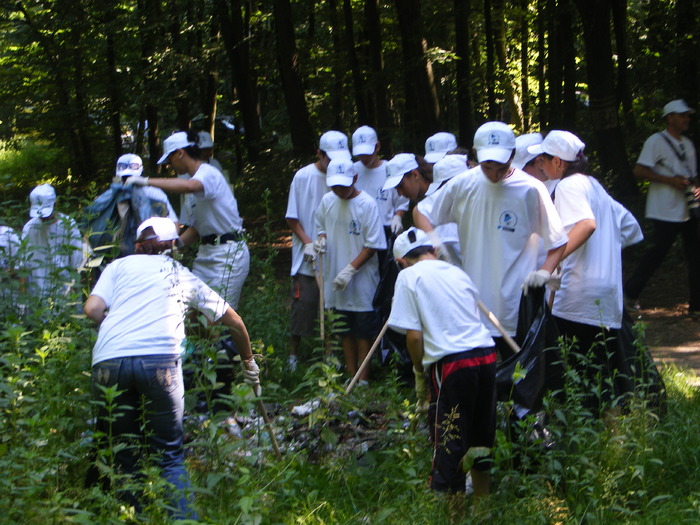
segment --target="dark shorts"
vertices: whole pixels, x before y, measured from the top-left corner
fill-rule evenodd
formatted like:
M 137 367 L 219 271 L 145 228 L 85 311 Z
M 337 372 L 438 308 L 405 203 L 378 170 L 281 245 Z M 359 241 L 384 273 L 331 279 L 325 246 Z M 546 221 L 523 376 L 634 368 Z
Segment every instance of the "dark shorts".
M 333 326 L 336 333 L 342 336 L 350 335 L 360 339 L 374 339 L 379 331 L 379 317 L 376 311 L 359 312 L 335 310 L 339 317 Z
M 305 337 L 313 337 L 318 333 L 319 325 L 319 290 L 315 278 L 301 274 L 296 274 L 292 279 L 291 294 L 290 329 L 291 335 Z
M 465 490 L 466 474 L 461 467 L 461 460 L 471 447 L 492 447 L 495 439 L 496 419 L 496 391 L 495 387 L 496 355 L 494 347 L 476 349 L 447 356 L 429 367 L 429 383 L 431 398 L 431 407 L 428 413 L 433 434 L 434 454 L 430 482 L 431 489 L 446 492 L 461 492 Z M 473 468 L 482 471 L 487 471 L 491 464 L 487 457 L 474 462 Z

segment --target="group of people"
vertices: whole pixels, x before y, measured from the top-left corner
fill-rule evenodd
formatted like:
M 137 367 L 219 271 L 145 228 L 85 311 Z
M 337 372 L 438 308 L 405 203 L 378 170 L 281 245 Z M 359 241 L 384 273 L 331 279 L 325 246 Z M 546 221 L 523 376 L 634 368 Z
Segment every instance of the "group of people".
M 570 361 L 593 386 L 603 377 L 598 393 L 584 399 L 594 413 L 615 416 L 614 358 L 624 305 L 637 298 L 678 234 L 682 233 L 689 265 L 690 313 L 698 312 L 697 281 L 699 191 L 694 184 L 696 165 L 694 145 L 684 136 L 692 109 L 679 99 L 663 107 L 666 130 L 647 140 L 633 174 L 650 183 L 646 213 L 656 227 L 651 247 L 622 289 L 622 249 L 643 239 L 641 228 L 632 213 L 610 196 L 596 178 L 588 174 L 585 144 L 572 132 L 560 130 L 516 136 L 509 126 L 501 122 L 487 122 L 475 132 L 473 161 L 448 132 L 429 137 L 424 156 L 401 152 L 385 163 L 378 158 L 379 141 L 373 129 L 363 126 L 352 134 L 353 164 L 346 135 L 334 130 L 321 136 L 316 162 L 298 171 L 292 182 L 286 218 L 293 232 L 290 366 L 295 364 L 299 338 L 312 336 L 321 285 L 326 309 L 334 309 L 343 321 L 340 332 L 347 372 L 354 376 L 379 328 L 372 300 L 379 279 L 380 251 L 392 244 L 393 258 L 402 269 L 398 276 L 387 326 L 406 335 L 406 346 L 413 362 L 419 407 L 427 408 L 435 452 L 430 487 L 454 494 L 464 493 L 466 476 L 459 463 L 470 448 L 492 446 L 495 433 L 495 373 L 497 359 L 507 360 L 513 353 L 510 340 L 516 332 L 521 294 L 546 285 L 553 316 L 563 337 L 582 358 Z M 476 460 L 470 470 L 476 498 L 488 494 L 488 463 Z M 410 201 L 414 226 L 402 233 Z M 382 166 L 385 171 L 384 181 L 375 172 Z M 322 268 L 323 282 L 314 279 Z
M 374 301 L 383 266 L 395 263 L 400 267 L 387 326 L 404 335 L 416 378 L 417 406 L 428 414 L 434 451 L 430 487 L 458 498 L 464 494 L 466 475 L 460 463 L 470 449 L 493 447 L 496 419 L 495 373 L 497 360 L 512 357 L 521 294 L 547 285 L 552 312 L 562 335 L 590 362 L 578 370 L 586 377 L 615 374 L 611 359 L 625 304 L 632 307 L 679 233 L 683 236 L 689 271 L 691 314 L 700 311 L 700 282 L 695 270 L 699 256 L 700 190 L 695 186 L 696 162 L 694 146 L 684 135 L 692 109 L 679 99 L 663 107 L 666 130 L 648 138 L 633 173 L 650 184 L 646 211 L 654 226 L 651 247 L 623 287 L 621 250 L 643 238 L 635 217 L 609 195 L 595 177 L 588 175 L 584 143 L 572 132 L 560 130 L 516 136 L 505 122 L 487 122 L 475 131 L 473 152 L 459 147 L 454 135 L 442 131 L 426 139 L 425 154 L 400 153 L 387 161 L 380 157 L 380 140 L 374 128 L 361 126 L 349 137 L 336 130 L 321 135 L 315 161 L 296 172 L 290 187 L 286 220 L 293 234 L 289 369 L 297 368 L 300 341 L 316 335 L 320 303 L 333 312 L 348 375 L 355 376 L 381 326 Z M 173 495 L 173 515 L 196 518 L 184 462 L 182 348 L 188 311 L 201 310 L 207 323 L 224 325 L 241 359 L 244 380 L 260 395 L 259 372 L 243 320 L 236 312 L 250 257 L 233 189 L 208 152 L 213 144 L 208 134 L 180 131 L 165 139 L 159 163 L 172 166 L 177 178 L 144 177 L 142 159 L 130 153 L 119 158 L 112 186 L 90 207 L 100 228 L 116 227 L 120 256 L 104 267 L 83 308 L 87 316 L 100 326 L 92 360 L 94 395 L 103 402 L 108 387 L 121 391 L 116 402 L 123 410 L 113 421 L 102 407 L 97 425 L 123 437 L 140 433 L 140 409 L 147 412 L 145 436 L 151 449 L 159 456 L 164 477 L 178 489 Z M 81 269 L 91 252 L 73 219 L 54 210 L 57 193 L 45 183 L 30 192 L 30 218 L 20 237 L 8 227 L 0 228 L 0 262 L 6 267 L 30 269 L 27 286 L 49 299 L 70 284 L 70 269 Z M 479 455 L 470 468 L 475 497 L 483 498 L 489 491 L 488 461 Z M 174 257 L 180 249 L 200 241 L 191 272 Z M 614 388 L 609 384 L 591 404 L 600 412 L 613 409 Z M 137 454 L 128 446 L 117 453 L 117 461 L 126 472 L 136 471 Z M 165 194 L 182 196 L 179 221 Z M 360 384 L 368 384 L 369 366 L 360 375 Z

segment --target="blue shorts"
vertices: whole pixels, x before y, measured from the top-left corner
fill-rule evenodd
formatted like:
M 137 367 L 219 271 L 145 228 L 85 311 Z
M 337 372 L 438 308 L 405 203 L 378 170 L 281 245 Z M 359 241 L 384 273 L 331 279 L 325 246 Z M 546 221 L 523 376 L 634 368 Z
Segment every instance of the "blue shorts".
M 339 317 L 334 325 L 335 332 L 342 336 L 350 335 L 360 339 L 367 339 L 371 340 L 375 338 L 379 331 L 379 316 L 375 310 L 363 312 L 336 310 Z

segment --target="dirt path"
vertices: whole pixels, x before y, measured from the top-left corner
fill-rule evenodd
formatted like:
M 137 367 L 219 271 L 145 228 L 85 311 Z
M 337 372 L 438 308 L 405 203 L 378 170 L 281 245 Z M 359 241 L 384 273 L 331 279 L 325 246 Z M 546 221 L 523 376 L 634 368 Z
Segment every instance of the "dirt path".
M 684 264 L 664 264 L 655 274 L 640 298 L 641 310 L 633 314 L 633 318 L 638 318 L 647 324 L 646 340 L 656 361 L 669 363 L 692 370 L 697 377 L 695 385 L 700 386 L 700 317 L 691 317 L 687 315 L 687 276 Z

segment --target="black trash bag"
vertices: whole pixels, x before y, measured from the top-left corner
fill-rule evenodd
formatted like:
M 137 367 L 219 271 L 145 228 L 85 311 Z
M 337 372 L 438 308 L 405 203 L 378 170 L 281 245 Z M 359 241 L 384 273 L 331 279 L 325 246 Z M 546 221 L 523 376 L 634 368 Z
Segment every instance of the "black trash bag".
M 618 372 L 615 379 L 616 391 L 622 394 L 628 394 L 637 393 L 647 401 L 651 407 L 661 408 L 661 413 L 665 413 L 667 398 L 667 394 L 665 384 L 652 358 L 647 345 L 643 340 L 639 340 L 633 329 L 634 322 L 628 313 L 624 309 L 621 327 L 618 333 L 618 351 L 612 356 L 613 364 Z
M 514 417 L 521 419 L 528 415 L 537 413 L 542 408 L 542 401 L 547 391 L 560 389 L 563 385 L 563 367 L 557 342 L 559 332 L 545 298 L 545 287 L 531 289 L 527 296 L 521 296 L 520 311 L 527 313 L 519 319 L 519 324 L 526 323 L 527 314 L 532 316 L 528 329 L 524 336 L 520 352 L 497 365 L 496 378 L 497 397 L 499 401 L 513 400 L 514 404 Z M 518 363 L 525 376 L 514 382 L 513 378 Z
M 383 267 L 379 282 L 374 295 L 372 304 L 374 308 L 379 309 L 382 317 L 382 324 L 388 318 L 394 293 L 394 289 L 399 271 L 398 267 L 393 256 L 393 247 L 394 239 L 390 238 L 387 242 L 387 248 L 385 258 L 383 262 Z

